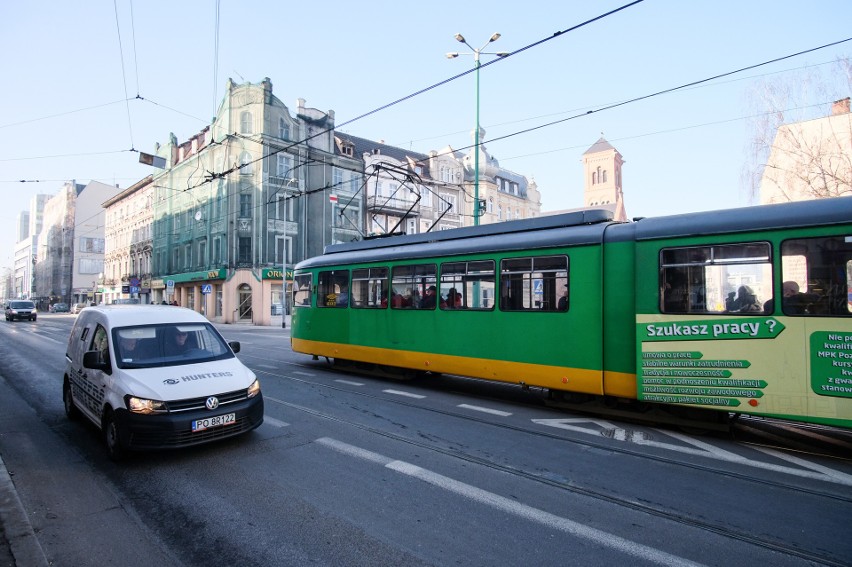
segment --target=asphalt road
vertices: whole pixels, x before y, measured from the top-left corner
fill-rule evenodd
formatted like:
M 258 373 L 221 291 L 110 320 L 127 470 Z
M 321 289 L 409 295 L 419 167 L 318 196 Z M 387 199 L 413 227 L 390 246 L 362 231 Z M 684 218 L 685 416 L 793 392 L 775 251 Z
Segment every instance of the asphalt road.
M 18 565 L 305 565 L 753 565 L 850 564 L 852 541 L 846 536 L 852 511 L 852 462 L 764 451 L 723 438 L 693 437 L 676 432 L 597 419 L 544 407 L 540 393 L 445 377 L 403 383 L 332 371 L 325 363 L 289 351 L 288 329 L 221 326 L 225 338 L 242 341 L 241 359 L 261 378 L 266 405 L 265 424 L 244 437 L 189 450 L 139 454 L 118 465 L 107 459 L 95 428 L 66 420 L 60 399 L 65 344 L 73 315 L 44 315 L 35 323 L 0 323 L 0 452 L 12 489 L 4 491 L 0 469 L 0 494 L 13 493 L 21 518 L 9 520 L 12 506 L 0 496 L 0 517 Z

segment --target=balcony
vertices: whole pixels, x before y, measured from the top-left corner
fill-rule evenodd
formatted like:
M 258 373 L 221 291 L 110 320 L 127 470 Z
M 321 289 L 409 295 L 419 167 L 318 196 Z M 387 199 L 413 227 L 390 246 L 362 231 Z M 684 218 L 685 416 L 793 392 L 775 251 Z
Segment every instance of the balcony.
M 366 205 L 368 212 L 374 213 L 391 214 L 401 214 L 408 213 L 409 216 L 419 216 L 420 203 L 414 203 L 405 199 L 391 198 L 380 196 L 368 196 Z

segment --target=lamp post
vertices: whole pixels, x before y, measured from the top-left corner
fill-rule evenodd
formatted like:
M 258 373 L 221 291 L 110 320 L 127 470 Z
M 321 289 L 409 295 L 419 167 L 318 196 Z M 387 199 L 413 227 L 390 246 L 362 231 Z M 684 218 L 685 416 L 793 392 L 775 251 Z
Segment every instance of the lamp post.
M 481 51 L 487 46 L 501 37 L 500 33 L 494 33 L 484 45 L 478 49 L 473 48 L 460 33 L 455 35 L 455 39 L 459 42 L 464 44 L 471 50 L 474 57 L 476 76 L 476 110 L 475 149 L 474 170 L 475 168 L 474 193 L 474 226 L 478 226 L 480 214 L 479 185 L 479 164 L 480 142 L 480 87 L 479 70 L 481 65 L 479 56 L 483 54 L 501 57 L 509 56 L 509 52 L 487 52 Z M 446 57 L 450 59 L 458 57 L 461 54 L 457 52 L 446 53 Z

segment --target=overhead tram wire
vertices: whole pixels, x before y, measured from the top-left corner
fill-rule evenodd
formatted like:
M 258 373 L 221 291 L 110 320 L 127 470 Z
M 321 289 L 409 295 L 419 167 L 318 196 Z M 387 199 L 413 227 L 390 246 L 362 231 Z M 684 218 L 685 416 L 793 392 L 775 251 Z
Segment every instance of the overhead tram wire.
M 632 2 L 571 27 L 565 29 L 510 53 L 505 57 L 485 63 L 480 67 L 484 67 L 506 58 L 539 45 L 594 22 L 614 14 L 644 1 L 645 0 L 636 0 Z M 348 125 L 443 85 L 465 76 L 475 71 L 475 67 L 415 92 L 337 125 L 335 129 Z M 322 130 L 302 140 L 293 143 L 250 162 L 233 167 L 220 173 L 210 173 L 207 179 L 194 186 L 185 188 L 188 190 L 223 177 L 248 165 L 255 163 L 292 147 L 306 142 L 329 132 L 331 128 Z M 125 102 L 127 107 L 128 125 L 130 131 L 131 145 L 130 151 L 137 152 L 133 142 L 132 125 L 130 115 L 129 102 L 130 98 L 127 93 L 126 77 L 118 21 L 118 11 L 114 1 L 114 5 L 122 65 L 122 73 L 124 77 Z M 175 110 L 147 99 L 138 94 L 135 99 L 142 100 L 198 120 L 204 121 L 188 114 Z M 122 102 L 118 101 L 111 104 Z
M 476 67 L 467 70 L 388 103 L 336 125 L 333 129 L 339 129 L 350 124 L 387 109 L 463 77 L 476 71 Z M 565 34 L 612 15 L 642 2 L 645 0 L 634 0 L 634 1 L 558 32 L 512 52 L 501 58 L 487 62 L 479 67 L 485 67 L 506 59 L 514 55 L 540 45 Z M 217 174 L 213 174 L 205 183 L 217 178 L 221 178 L 247 166 L 292 147 L 328 133 L 333 128 L 325 128 L 302 140 L 281 148 L 274 152 Z
M 574 119 L 612 109 L 658 96 L 663 95 L 742 72 L 788 59 L 851 41 L 852 37 L 780 57 L 760 63 L 747 66 L 736 70 L 723 73 L 706 78 L 652 93 L 632 98 L 558 120 L 543 124 L 488 140 L 491 143 L 569 121 Z
M 215 116 L 218 106 L 217 94 L 218 90 L 218 69 L 219 47 L 220 12 L 220 0 L 216 0 L 215 4 L 214 23 L 214 43 L 213 66 L 213 115 Z
M 132 124 L 129 105 L 129 98 L 127 88 L 126 72 L 124 62 L 123 51 L 119 21 L 117 4 L 117 0 L 113 0 L 118 40 L 120 58 L 123 81 L 123 86 L 125 94 L 126 106 L 129 132 L 131 144 L 131 150 L 135 151 L 132 128 Z
M 138 67 L 138 55 L 136 47 L 135 36 L 135 22 L 133 10 L 133 0 L 130 0 L 130 7 L 131 27 L 133 47 L 134 66 L 136 81 L 137 98 L 139 98 L 140 89 Z

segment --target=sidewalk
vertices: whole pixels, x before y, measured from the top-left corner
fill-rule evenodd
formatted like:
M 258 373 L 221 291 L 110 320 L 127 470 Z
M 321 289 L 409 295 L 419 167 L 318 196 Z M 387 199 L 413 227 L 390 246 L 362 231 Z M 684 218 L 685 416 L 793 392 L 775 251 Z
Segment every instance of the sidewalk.
M 35 534 L 9 474 L 0 456 L 0 567 L 35 567 L 48 566 L 48 562 Z

